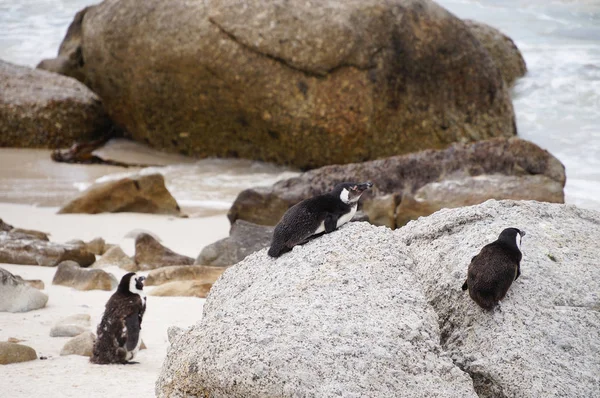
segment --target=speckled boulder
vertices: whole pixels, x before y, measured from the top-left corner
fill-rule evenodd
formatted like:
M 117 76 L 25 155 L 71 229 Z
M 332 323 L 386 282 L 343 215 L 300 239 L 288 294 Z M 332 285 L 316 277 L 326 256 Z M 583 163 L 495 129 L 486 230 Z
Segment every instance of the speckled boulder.
M 251 255 L 225 272 L 213 287 L 204 307 L 203 319 L 188 330 L 170 331 L 171 344 L 156 386 L 156 396 L 161 397 L 207 396 L 212 397 L 394 397 L 477 397 L 467 374 L 458 369 L 441 350 L 437 318 L 407 266 L 412 262 L 389 229 L 359 222 L 346 224 L 332 233 L 298 247 L 276 260 L 268 257 L 265 249 Z
M 516 135 L 513 109 L 508 88 L 490 53 L 483 47 L 464 22 L 430 0 L 323 0 L 316 2 L 293 0 L 169 0 L 106 0 L 98 5 L 86 8 L 76 15 L 55 61 L 45 61 L 39 66 L 79 78 L 102 98 L 110 117 L 136 139 L 158 148 L 200 156 L 243 157 L 308 168 L 373 159 L 429 148 L 442 148 L 453 142 L 479 140 L 498 136 L 507 137 Z
M 48 148 L 69 147 L 76 141 L 88 141 L 106 134 L 111 127 L 111 123 L 98 96 L 83 84 L 75 79 L 50 72 L 12 64 L 0 60 L 0 146 L 39 148 Z

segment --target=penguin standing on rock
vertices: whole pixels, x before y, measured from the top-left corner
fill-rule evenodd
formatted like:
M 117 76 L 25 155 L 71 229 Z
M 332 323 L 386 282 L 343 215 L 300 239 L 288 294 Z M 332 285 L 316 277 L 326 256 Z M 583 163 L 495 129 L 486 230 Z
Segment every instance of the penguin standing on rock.
M 268 254 L 272 257 L 277 257 L 291 250 L 294 246 L 303 244 L 315 237 L 325 233 L 329 233 L 352 219 L 357 210 L 358 200 L 364 191 L 371 188 L 373 184 L 369 182 L 363 183 L 356 183 L 346 182 L 337 185 L 331 192 L 317 196 L 301 201 L 287 210 L 274 230 L 271 245 Z
M 143 283 L 146 278 L 131 272 L 122 277 L 116 292 L 110 298 L 106 304 L 102 319 L 97 329 L 97 338 L 94 344 L 90 362 L 98 364 L 126 364 L 135 357 L 141 344 L 141 339 L 140 335 L 142 319 L 146 308 L 146 297 L 143 291 Z
M 497 240 L 484 246 L 476 256 L 472 258 L 468 271 L 467 279 L 462 287 L 463 292 L 468 289 L 470 297 L 481 307 L 489 311 L 504 298 L 513 281 L 520 277 L 520 262 L 522 258 L 521 247 L 521 240 L 526 233 L 516 228 L 507 228 L 502 231 Z

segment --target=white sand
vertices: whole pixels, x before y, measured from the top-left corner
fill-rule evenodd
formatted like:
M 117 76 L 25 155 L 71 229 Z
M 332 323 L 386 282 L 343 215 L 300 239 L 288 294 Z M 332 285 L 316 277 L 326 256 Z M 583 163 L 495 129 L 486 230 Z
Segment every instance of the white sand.
M 112 292 L 100 291 L 80 292 L 71 288 L 50 285 L 56 269 L 34 266 L 0 264 L 4 268 L 27 279 L 42 279 L 46 286 L 45 292 L 50 296 L 46 308 L 25 313 L 0 313 L 0 342 L 12 337 L 26 340 L 22 343 L 28 345 L 37 351 L 38 356 L 45 356 L 49 359 L 0 366 L 0 396 L 10 398 L 43 396 L 48 397 L 98 397 L 119 396 L 154 397 L 154 383 L 161 368 L 168 344 L 166 330 L 171 325 L 185 327 L 190 326 L 201 318 L 203 299 L 170 297 L 148 297 L 147 308 L 143 323 L 142 338 L 149 349 L 138 352 L 135 365 L 92 365 L 85 356 L 59 356 L 60 351 L 68 338 L 49 337 L 49 330 L 55 322 L 67 316 L 83 313 L 90 314 L 92 318 L 91 330 L 95 331 L 105 304 Z M 171 217 L 128 213 L 92 215 L 55 215 L 56 209 L 0 203 L 0 218 L 16 227 L 36 229 L 51 233 L 51 241 L 63 242 L 73 239 L 89 240 L 99 236 L 104 238 L 108 243 L 119 243 L 128 254 L 133 254 L 133 239 L 123 237 L 132 229 L 145 229 L 159 236 L 163 244 L 181 254 L 196 257 L 203 246 L 228 235 L 229 222 L 224 215 L 212 217 L 183 219 Z M 126 272 L 116 267 L 105 268 L 119 279 Z

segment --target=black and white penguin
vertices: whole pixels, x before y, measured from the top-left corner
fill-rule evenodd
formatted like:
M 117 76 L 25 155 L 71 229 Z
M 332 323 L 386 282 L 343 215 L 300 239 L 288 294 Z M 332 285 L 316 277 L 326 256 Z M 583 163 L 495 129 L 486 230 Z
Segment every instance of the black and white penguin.
M 94 344 L 90 362 L 98 364 L 122 364 L 127 363 L 135 357 L 141 344 L 141 339 L 140 335 L 142 319 L 146 308 L 146 297 L 143 291 L 143 283 L 146 278 L 131 272 L 122 277 L 116 292 L 112 295 L 106 304 L 102 319 L 97 329 L 97 338 Z
M 463 291 L 468 289 L 471 298 L 481 307 L 488 310 L 492 309 L 498 302 L 504 298 L 513 281 L 520 277 L 520 262 L 522 258 L 521 247 L 522 238 L 526 233 L 516 228 L 507 228 L 502 231 L 497 240 L 484 246 L 476 256 L 472 258 L 468 271 L 467 279 L 462 287 Z
M 358 201 L 363 192 L 372 187 L 372 182 L 360 183 L 345 182 L 339 184 L 330 192 L 301 201 L 287 210 L 274 230 L 271 244 L 268 254 L 272 257 L 277 257 L 291 250 L 294 246 L 302 244 L 315 237 L 325 233 L 329 233 L 352 219 L 357 209 Z

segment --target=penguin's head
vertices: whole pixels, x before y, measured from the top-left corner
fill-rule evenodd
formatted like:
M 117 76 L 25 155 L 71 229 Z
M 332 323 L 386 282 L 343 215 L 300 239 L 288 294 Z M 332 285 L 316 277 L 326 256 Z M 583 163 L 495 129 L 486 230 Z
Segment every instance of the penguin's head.
M 513 246 L 514 244 L 519 251 L 521 250 L 522 237 L 525 236 L 525 231 L 520 230 L 516 228 L 505 228 L 501 233 L 498 239 L 499 240 Z
M 349 182 L 345 182 L 337 185 L 334 189 L 333 193 L 340 198 L 340 200 L 346 204 L 351 204 L 357 202 L 364 191 L 371 188 L 374 185 L 370 182 L 360 183 Z
M 126 293 L 137 294 L 143 297 L 144 296 L 143 287 L 144 280 L 147 279 L 143 276 L 139 276 L 135 273 L 131 272 L 124 275 L 120 282 L 117 290 L 122 293 Z

